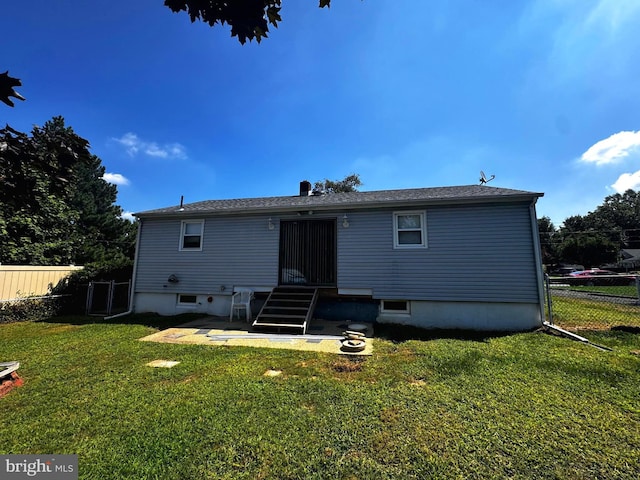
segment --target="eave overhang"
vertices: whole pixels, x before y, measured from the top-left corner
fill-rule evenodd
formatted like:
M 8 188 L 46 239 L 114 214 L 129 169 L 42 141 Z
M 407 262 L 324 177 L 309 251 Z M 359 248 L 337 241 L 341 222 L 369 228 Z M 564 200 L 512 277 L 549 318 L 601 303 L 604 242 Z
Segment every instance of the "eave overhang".
M 142 219 L 153 218 L 182 218 L 228 216 L 283 215 L 314 214 L 334 212 L 338 213 L 369 210 L 409 208 L 417 208 L 433 206 L 492 204 L 499 203 L 534 203 L 545 194 L 534 192 L 524 192 L 515 194 L 508 194 L 486 195 L 476 197 L 468 196 L 437 198 L 396 199 L 352 201 L 348 202 L 332 201 L 330 194 L 319 197 L 291 197 L 291 205 L 260 205 L 221 207 L 217 208 L 201 208 L 201 202 L 166 208 L 158 211 L 147 211 L 134 214 L 136 218 Z M 303 201 L 308 198 L 313 200 Z

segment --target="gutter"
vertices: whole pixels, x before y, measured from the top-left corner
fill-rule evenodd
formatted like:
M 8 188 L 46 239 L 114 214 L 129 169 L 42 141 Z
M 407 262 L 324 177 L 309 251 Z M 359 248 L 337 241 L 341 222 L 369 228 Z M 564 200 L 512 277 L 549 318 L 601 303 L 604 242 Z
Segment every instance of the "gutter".
M 129 303 L 128 310 L 124 312 L 106 317 L 104 317 L 104 320 L 109 320 L 129 315 L 134 312 L 133 304 L 134 306 L 135 285 L 137 274 L 138 261 L 139 249 L 140 240 L 143 223 L 141 219 L 138 219 L 138 228 L 136 238 L 136 245 L 134 257 L 134 263 L 131 282 Z

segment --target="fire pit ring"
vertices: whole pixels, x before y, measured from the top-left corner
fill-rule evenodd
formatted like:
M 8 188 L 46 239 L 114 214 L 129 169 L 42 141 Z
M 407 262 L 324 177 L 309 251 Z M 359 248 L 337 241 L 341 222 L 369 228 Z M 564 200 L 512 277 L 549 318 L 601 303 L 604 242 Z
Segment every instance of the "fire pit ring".
M 361 339 L 356 339 L 348 338 L 341 341 L 342 346 L 341 347 L 342 350 L 348 352 L 357 352 L 361 351 L 365 349 L 366 344 L 365 340 Z

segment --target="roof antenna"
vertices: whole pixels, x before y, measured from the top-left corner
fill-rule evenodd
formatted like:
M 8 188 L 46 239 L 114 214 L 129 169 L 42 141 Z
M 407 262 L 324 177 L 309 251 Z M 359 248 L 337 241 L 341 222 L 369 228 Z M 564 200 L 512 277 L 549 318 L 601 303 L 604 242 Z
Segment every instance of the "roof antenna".
M 182 194 L 180 202 L 180 206 L 179 211 L 184 211 L 183 203 L 184 199 L 184 197 Z
M 491 181 L 495 178 L 495 175 L 490 175 L 492 176 L 488 179 L 483 171 L 480 171 L 480 177 L 479 181 L 481 185 L 484 185 Z

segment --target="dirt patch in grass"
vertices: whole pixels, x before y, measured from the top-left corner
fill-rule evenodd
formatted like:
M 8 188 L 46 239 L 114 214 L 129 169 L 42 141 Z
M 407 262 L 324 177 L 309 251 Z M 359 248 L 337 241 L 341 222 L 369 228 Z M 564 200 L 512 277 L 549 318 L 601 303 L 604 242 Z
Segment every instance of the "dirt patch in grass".
M 600 321 L 598 322 L 585 322 L 578 325 L 573 324 L 570 322 L 558 322 L 557 325 L 567 330 L 575 332 L 586 331 L 597 331 L 601 332 L 608 331 L 618 331 L 636 334 L 640 334 L 640 327 L 627 325 L 611 325 Z
M 424 386 L 427 384 L 425 380 L 421 379 L 415 379 L 411 381 L 410 380 L 410 385 L 415 386 L 420 386 L 418 387 Z
M 331 367 L 334 371 L 342 373 L 343 372 L 347 372 L 349 373 L 362 371 L 364 365 L 364 360 L 355 356 L 350 358 L 342 358 L 336 361 L 332 362 Z

